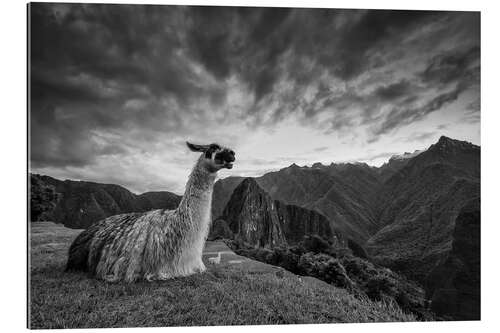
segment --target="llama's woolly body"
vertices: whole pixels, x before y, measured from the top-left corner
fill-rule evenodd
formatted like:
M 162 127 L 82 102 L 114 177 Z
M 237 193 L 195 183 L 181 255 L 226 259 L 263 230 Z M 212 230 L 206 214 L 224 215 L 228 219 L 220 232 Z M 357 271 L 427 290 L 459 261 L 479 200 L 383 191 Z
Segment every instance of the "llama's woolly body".
M 67 269 L 80 269 L 88 271 L 97 277 L 109 281 L 122 281 L 131 282 L 140 279 L 159 280 L 188 275 L 206 270 L 202 260 L 202 252 L 209 228 L 211 203 L 215 173 L 211 173 L 200 166 L 203 157 L 200 157 L 189 178 L 184 195 L 177 210 L 156 210 L 144 213 L 135 213 L 112 216 L 97 223 L 80 234 L 73 243 L 70 249 Z

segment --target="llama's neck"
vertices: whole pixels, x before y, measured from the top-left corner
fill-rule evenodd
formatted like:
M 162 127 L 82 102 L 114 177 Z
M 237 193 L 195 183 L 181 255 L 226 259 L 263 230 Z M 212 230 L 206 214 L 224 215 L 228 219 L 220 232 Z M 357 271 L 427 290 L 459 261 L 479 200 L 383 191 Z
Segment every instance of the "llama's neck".
M 196 219 L 202 228 L 208 228 L 208 224 L 210 219 L 210 215 L 214 182 L 215 182 L 216 174 L 208 171 L 202 165 L 203 155 L 195 165 L 189 177 L 184 194 L 180 203 L 178 210 L 181 215 L 188 216 L 192 219 Z

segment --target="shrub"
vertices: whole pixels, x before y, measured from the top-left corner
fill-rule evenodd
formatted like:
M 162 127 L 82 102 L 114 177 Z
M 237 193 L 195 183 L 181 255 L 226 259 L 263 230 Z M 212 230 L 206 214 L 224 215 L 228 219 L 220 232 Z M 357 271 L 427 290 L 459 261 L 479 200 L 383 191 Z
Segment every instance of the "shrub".
M 30 217 L 31 221 L 39 221 L 50 220 L 50 218 L 47 218 L 56 206 L 59 195 L 55 189 L 53 185 L 47 184 L 37 177 L 32 175 L 30 179 Z
M 365 259 L 368 259 L 368 255 L 364 248 L 360 245 L 351 239 L 348 239 L 347 244 L 348 247 L 352 252 L 354 256 Z
M 346 288 L 352 290 L 353 284 L 347 274 L 345 269 L 337 259 L 325 254 L 320 254 L 306 253 L 300 257 L 298 265 L 299 269 L 305 273 L 305 275 L 313 276 L 326 282 L 342 288 Z
M 300 275 L 301 271 L 298 264 L 299 262 L 300 256 L 285 248 L 276 248 L 275 251 L 275 256 L 276 262 L 274 265 L 282 267 L 289 271 Z
M 394 281 L 390 279 L 386 276 L 380 275 L 376 275 L 369 280 L 364 286 L 365 292 L 370 299 L 377 300 L 381 300 L 383 296 L 387 296 L 392 297 L 397 294 L 395 284 L 394 286 Z

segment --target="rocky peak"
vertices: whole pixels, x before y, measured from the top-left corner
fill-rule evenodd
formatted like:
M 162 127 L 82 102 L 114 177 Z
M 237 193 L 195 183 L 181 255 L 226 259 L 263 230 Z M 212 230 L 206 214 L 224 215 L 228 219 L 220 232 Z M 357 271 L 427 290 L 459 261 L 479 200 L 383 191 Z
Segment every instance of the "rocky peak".
M 469 142 L 465 141 L 456 140 L 445 136 L 441 136 L 437 143 L 432 145 L 429 149 L 436 152 L 440 152 L 451 153 L 459 151 L 475 149 L 479 148 L 479 147 Z
M 396 160 L 404 160 L 412 158 L 422 153 L 425 150 L 416 150 L 412 153 L 408 152 L 403 153 L 403 154 L 394 155 L 389 159 L 393 161 Z
M 246 178 L 236 188 L 227 204 L 221 217 L 227 224 L 235 238 L 243 241 L 254 246 L 265 247 L 271 247 L 294 244 L 300 241 L 307 235 L 319 235 L 331 241 L 343 241 L 341 234 L 332 231 L 329 221 L 322 215 L 313 211 L 293 205 L 288 205 L 280 201 L 272 199 L 258 184 L 253 178 Z
M 237 188 L 238 189 L 244 189 L 247 191 L 257 193 L 261 192 L 265 193 L 264 192 L 260 187 L 254 178 L 248 177 L 244 179 Z

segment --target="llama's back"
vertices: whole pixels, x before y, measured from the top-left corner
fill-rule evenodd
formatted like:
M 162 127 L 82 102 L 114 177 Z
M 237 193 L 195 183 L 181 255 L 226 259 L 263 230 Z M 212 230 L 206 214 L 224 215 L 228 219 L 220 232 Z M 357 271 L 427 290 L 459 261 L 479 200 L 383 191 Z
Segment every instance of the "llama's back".
M 174 220 L 178 221 L 175 210 L 168 210 L 160 209 L 142 213 L 132 213 L 113 216 L 99 222 L 87 229 L 78 236 L 70 247 L 67 270 L 79 270 L 86 271 L 98 278 L 112 282 L 121 281 L 130 282 L 143 278 L 149 278 L 168 262 L 172 261 L 174 256 L 178 253 L 185 236 L 178 228 L 171 228 Z
M 130 213 L 112 216 L 97 222 L 81 233 L 77 237 L 70 246 L 66 268 L 67 271 L 76 270 L 83 271 L 87 271 L 95 274 L 95 269 L 104 245 L 115 237 L 119 231 L 128 227 L 136 221 L 138 217 L 142 215 L 141 213 Z M 92 258 L 88 257 L 92 254 Z

